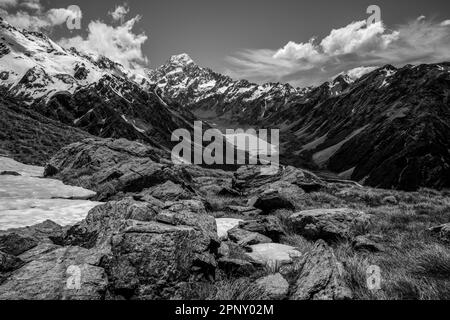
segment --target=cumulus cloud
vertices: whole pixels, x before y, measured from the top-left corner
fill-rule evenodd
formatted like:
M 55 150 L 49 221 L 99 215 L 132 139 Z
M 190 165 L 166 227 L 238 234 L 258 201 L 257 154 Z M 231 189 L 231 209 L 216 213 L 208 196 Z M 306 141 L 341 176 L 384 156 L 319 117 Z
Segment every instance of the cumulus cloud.
M 0 8 L 5 8 L 16 7 L 18 4 L 18 0 L 0 0 Z
M 329 80 L 335 75 L 350 71 L 353 77 L 361 76 L 371 68 L 388 64 L 400 66 L 406 64 L 442 62 L 450 59 L 450 20 L 446 20 L 440 23 L 429 21 L 423 16 L 409 23 L 400 25 L 394 30 L 390 30 L 380 21 L 367 26 L 366 21 L 359 21 L 353 22 L 341 28 L 331 30 L 329 34 L 320 41 L 313 39 L 307 42 L 299 43 L 291 41 L 279 49 L 268 49 L 244 50 L 226 58 L 230 65 L 227 74 L 233 77 L 248 79 L 257 82 L 273 81 L 288 82 L 298 86 L 316 85 Z
M 117 6 L 114 11 L 109 12 L 109 15 L 116 21 L 122 21 L 126 16 L 129 12 L 129 9 L 127 5 L 120 5 L 122 6 Z
M 0 16 L 6 20 L 12 25 L 20 29 L 25 29 L 33 31 L 40 31 L 44 29 L 48 31 L 53 27 L 66 23 L 67 19 L 79 17 L 80 14 L 65 8 L 55 8 L 45 11 L 39 0 L 0 0 Z M 15 13 L 10 13 L 4 9 L 15 8 Z M 3 2 L 4 6 L 1 5 Z
M 78 36 L 71 38 L 64 38 L 59 41 L 59 44 L 65 47 L 74 47 L 83 52 L 102 55 L 106 56 L 112 60 L 120 63 L 126 67 L 133 69 L 137 71 L 142 71 L 142 65 L 148 64 L 148 59 L 142 54 L 142 46 L 148 38 L 145 33 L 137 34 L 133 32 L 134 25 L 140 20 L 140 16 L 137 16 L 116 27 L 108 25 L 100 21 L 93 21 L 88 24 L 88 34 L 85 38 Z

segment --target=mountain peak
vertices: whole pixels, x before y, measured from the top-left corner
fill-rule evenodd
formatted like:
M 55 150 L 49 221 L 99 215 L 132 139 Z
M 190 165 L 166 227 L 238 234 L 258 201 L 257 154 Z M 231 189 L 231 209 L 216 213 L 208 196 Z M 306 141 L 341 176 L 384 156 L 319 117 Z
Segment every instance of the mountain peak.
M 185 53 L 181 53 L 183 54 L 174 55 L 171 57 L 169 62 L 172 64 L 185 65 L 193 64 L 195 63 L 189 55 Z

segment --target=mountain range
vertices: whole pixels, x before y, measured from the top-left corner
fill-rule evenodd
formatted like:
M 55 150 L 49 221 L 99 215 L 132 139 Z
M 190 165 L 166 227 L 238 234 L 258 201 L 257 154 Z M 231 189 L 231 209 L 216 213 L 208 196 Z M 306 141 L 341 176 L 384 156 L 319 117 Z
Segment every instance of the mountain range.
M 10 147 L 15 127 L 19 127 L 26 131 L 24 114 L 45 126 L 59 127 L 58 132 L 75 134 L 56 134 L 47 141 L 46 153 L 34 158 L 34 162 L 41 163 L 61 146 L 61 140 L 71 141 L 92 136 L 104 138 L 124 138 L 143 142 L 167 151 L 172 147 L 171 133 L 178 128 L 192 129 L 195 119 L 204 120 L 220 129 L 242 127 L 279 128 L 281 139 L 280 152 L 283 163 L 325 172 L 330 171 L 335 179 L 349 179 L 374 187 L 410 190 L 426 187 L 441 189 L 450 187 L 450 62 L 396 68 L 387 64 L 355 80 L 344 73 L 318 87 L 296 88 L 288 84 L 276 83 L 256 84 L 243 80 L 234 80 L 227 76 L 199 66 L 186 54 L 173 56 L 162 66 L 141 75 L 105 57 L 84 54 L 75 49 L 63 48 L 42 33 L 19 30 L 0 19 L 0 76 L 2 119 L 16 118 L 14 127 L 5 121 L 1 150 L 23 159 L 36 151 Z M 23 135 L 27 138 L 14 140 L 15 147 L 27 139 L 27 149 L 32 148 L 31 141 L 35 135 Z

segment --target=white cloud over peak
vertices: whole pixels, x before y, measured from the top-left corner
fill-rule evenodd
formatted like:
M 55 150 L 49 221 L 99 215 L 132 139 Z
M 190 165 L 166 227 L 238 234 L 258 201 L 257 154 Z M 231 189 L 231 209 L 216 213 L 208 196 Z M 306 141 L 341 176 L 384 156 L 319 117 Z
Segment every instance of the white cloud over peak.
M 368 69 L 387 64 L 400 66 L 407 64 L 442 62 L 450 59 L 450 20 L 446 20 L 439 23 L 427 20 L 424 16 L 409 23 L 400 25 L 394 30 L 390 30 L 380 21 L 367 26 L 365 21 L 357 21 L 340 28 L 334 29 L 319 42 L 313 39 L 307 42 L 299 43 L 291 41 L 279 49 L 268 49 L 244 50 L 226 58 L 230 65 L 227 74 L 233 77 L 246 79 L 257 82 L 273 81 L 288 82 L 300 86 L 316 85 L 329 80 L 335 75 L 350 71 L 353 76 L 362 76 Z
M 45 29 L 50 30 L 52 27 L 64 24 L 68 18 L 74 18 L 78 15 L 69 9 L 63 8 L 55 8 L 45 11 L 40 1 L 41 0 L 0 0 L 0 16 L 6 20 L 12 25 L 20 29 L 25 29 L 33 31 L 39 31 Z M 9 13 L 6 9 L 11 8 L 18 9 L 13 13 Z
M 133 31 L 134 26 L 140 20 L 140 16 L 137 16 L 116 27 L 108 25 L 100 21 L 93 21 L 88 24 L 88 34 L 85 38 L 78 36 L 71 38 L 64 38 L 59 41 L 59 44 L 65 47 L 74 47 L 83 52 L 104 55 L 112 60 L 120 63 L 126 67 L 139 71 L 142 70 L 142 65 L 148 64 L 148 59 L 143 54 L 142 49 L 142 45 L 146 42 L 148 38 L 145 33 L 135 34 Z

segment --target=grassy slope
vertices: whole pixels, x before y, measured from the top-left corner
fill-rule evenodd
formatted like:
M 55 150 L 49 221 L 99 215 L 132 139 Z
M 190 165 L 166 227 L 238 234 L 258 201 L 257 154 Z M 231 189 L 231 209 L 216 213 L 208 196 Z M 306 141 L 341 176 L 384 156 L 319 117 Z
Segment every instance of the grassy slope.
M 64 146 L 74 142 L 79 141 L 90 136 L 89 134 L 45 117 L 29 109 L 22 103 L 17 103 L 1 94 L 0 99 L 0 153 L 7 155 L 23 163 L 37 165 L 43 165 L 55 153 Z

